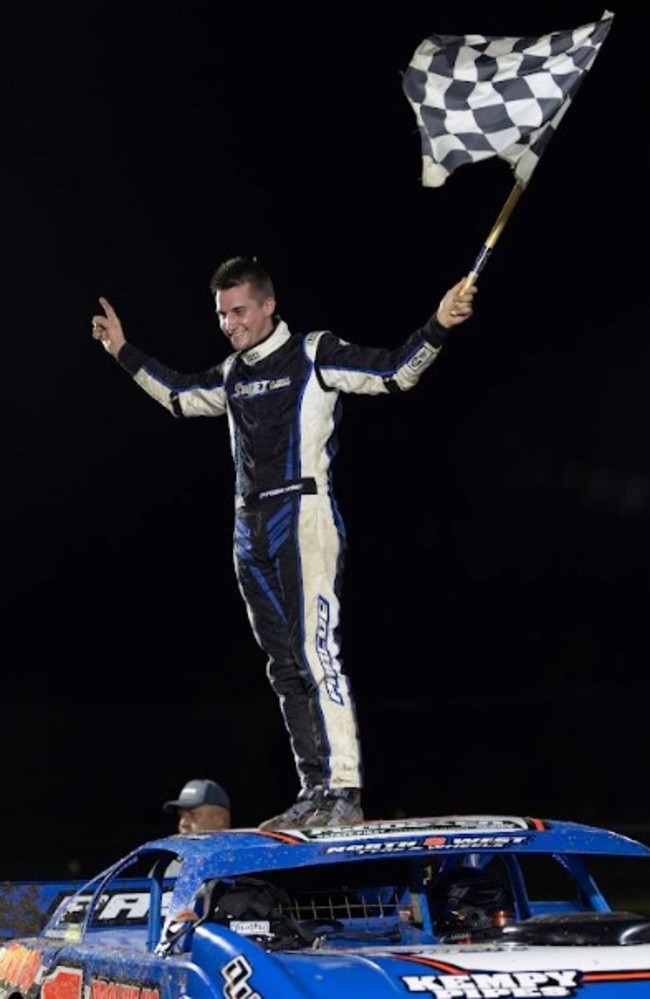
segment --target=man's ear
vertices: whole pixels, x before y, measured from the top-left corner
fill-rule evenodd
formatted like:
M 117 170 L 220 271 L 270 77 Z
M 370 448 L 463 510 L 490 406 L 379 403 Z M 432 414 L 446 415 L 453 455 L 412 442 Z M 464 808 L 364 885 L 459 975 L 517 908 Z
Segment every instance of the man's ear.
M 264 315 L 268 317 L 272 316 L 275 312 L 276 308 L 276 301 L 274 297 L 269 297 L 264 301 L 263 306 Z

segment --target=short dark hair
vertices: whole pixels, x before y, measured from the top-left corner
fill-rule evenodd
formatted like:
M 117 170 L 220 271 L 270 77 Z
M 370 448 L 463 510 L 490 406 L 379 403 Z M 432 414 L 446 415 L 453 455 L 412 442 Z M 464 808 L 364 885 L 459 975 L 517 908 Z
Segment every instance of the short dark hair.
M 226 290 L 246 283 L 250 284 L 255 298 L 261 303 L 269 298 L 276 298 L 273 283 L 267 271 L 256 259 L 252 259 L 241 256 L 235 256 L 221 263 L 210 279 L 210 291 L 214 293 L 220 290 Z

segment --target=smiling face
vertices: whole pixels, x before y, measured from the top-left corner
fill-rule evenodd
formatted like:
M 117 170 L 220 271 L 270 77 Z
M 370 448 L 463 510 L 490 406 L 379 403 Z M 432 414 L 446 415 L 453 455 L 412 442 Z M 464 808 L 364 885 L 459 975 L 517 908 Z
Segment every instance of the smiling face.
M 216 309 L 222 331 L 230 340 L 233 350 L 240 351 L 248 350 L 266 338 L 273 330 L 273 317 L 276 305 L 275 299 L 271 297 L 261 299 L 255 297 L 250 281 L 230 288 L 217 291 L 215 295 Z

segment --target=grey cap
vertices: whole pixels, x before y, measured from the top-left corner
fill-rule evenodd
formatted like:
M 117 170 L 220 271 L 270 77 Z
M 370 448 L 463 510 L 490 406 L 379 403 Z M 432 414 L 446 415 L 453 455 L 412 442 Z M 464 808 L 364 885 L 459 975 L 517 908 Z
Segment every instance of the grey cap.
M 194 779 L 187 782 L 182 789 L 178 799 L 165 802 L 163 806 L 163 811 L 168 812 L 175 808 L 190 809 L 206 804 L 218 805 L 230 811 L 230 800 L 224 789 L 217 783 L 211 780 L 199 779 Z

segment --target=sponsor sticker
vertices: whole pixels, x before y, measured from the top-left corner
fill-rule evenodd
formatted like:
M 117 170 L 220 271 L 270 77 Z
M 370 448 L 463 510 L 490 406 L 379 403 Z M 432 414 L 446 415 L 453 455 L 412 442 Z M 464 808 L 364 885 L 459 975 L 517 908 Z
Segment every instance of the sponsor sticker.
M 410 975 L 400 977 L 408 993 L 433 996 L 437 999 L 518 999 L 553 999 L 574 996 L 580 983 L 580 973 L 575 970 L 560 970 L 548 972 L 532 971 L 486 973 L 427 975 Z
M 441 850 L 458 850 L 462 851 L 484 849 L 497 850 L 513 846 L 520 846 L 528 841 L 528 837 L 522 836 L 498 836 L 464 837 L 428 837 L 421 839 L 398 840 L 389 842 L 347 843 L 333 845 L 324 848 L 323 854 L 357 855 L 383 855 L 398 852 L 412 852 L 426 850 L 432 851 Z
M 531 826 L 526 819 L 515 817 L 472 816 L 468 817 L 449 817 L 415 820 L 387 820 L 321 829 L 304 829 L 295 831 L 295 837 L 310 841 L 347 838 L 357 839 L 363 836 L 385 837 L 399 835 L 409 838 L 416 836 L 439 836 L 441 844 L 444 836 L 446 845 L 449 845 L 449 835 L 455 833 L 466 838 L 473 832 L 477 839 L 500 834 L 511 834 L 530 830 Z M 513 844 L 513 840 L 509 837 L 503 837 Z

